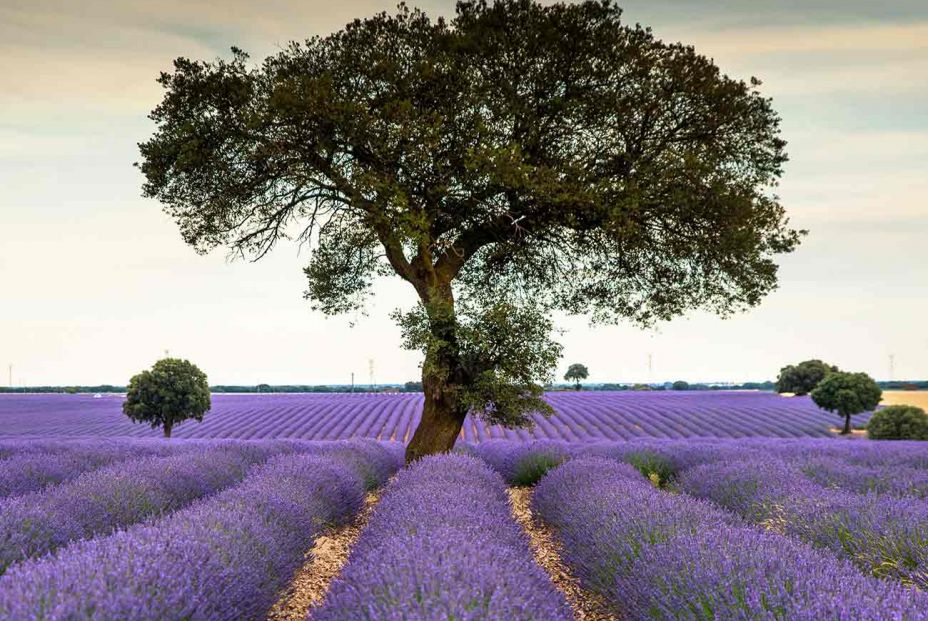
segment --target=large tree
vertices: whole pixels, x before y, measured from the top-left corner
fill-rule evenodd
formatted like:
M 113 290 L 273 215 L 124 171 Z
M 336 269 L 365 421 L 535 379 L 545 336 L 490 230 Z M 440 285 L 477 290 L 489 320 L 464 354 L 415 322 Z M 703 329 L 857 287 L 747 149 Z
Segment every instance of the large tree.
M 452 20 L 436 19 L 401 5 L 397 12 L 355 21 L 333 34 L 291 44 L 256 67 L 236 48 L 231 59 L 208 62 L 177 58 L 172 72 L 160 75 L 166 96 L 150 115 L 157 127 L 152 139 L 140 145 L 146 195 L 158 199 L 178 224 L 185 240 L 202 253 L 223 245 L 235 256 L 259 260 L 282 239 L 298 238 L 311 246 L 306 297 L 323 313 L 340 313 L 362 307 L 376 276 L 397 275 L 415 288 L 418 307 L 397 314 L 407 347 L 422 349 L 423 415 L 406 453 L 408 459 L 452 448 L 468 411 L 509 426 L 527 424 L 529 411 L 551 412 L 541 394 L 561 353 L 552 337 L 551 310 L 588 314 L 596 321 L 630 320 L 644 326 L 700 307 L 724 314 L 755 305 L 777 284 L 774 255 L 791 251 L 799 241 L 773 191 L 786 158 L 777 115 L 755 81 L 732 80 L 692 47 L 658 41 L 647 28 L 622 24 L 619 9 L 608 1 L 546 6 L 527 0 L 459 2 Z

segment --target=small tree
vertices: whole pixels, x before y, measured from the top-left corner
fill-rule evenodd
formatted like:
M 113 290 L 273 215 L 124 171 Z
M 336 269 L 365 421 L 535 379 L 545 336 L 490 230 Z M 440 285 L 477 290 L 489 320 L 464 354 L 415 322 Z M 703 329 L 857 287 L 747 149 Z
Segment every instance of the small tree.
M 679 380 L 672 383 L 672 389 L 676 391 L 685 391 L 690 390 L 690 385 L 685 381 Z
M 797 365 L 789 365 L 781 369 L 776 384 L 776 389 L 778 393 L 790 392 L 799 397 L 810 393 L 827 374 L 840 370 L 835 366 L 829 365 L 817 359 L 803 361 Z
M 589 376 L 588 369 L 584 364 L 575 363 L 570 365 L 568 370 L 564 377 L 565 381 L 574 381 L 576 390 L 581 390 L 580 381 L 585 379 Z
M 187 419 L 194 419 L 200 422 L 211 406 L 210 391 L 206 376 L 198 367 L 186 360 L 167 358 L 155 363 L 151 370 L 146 370 L 131 378 L 128 388 L 126 400 L 123 404 L 123 412 L 135 422 L 148 422 L 152 428 L 162 427 L 166 438 L 170 438 L 174 426 Z
M 881 400 L 882 391 L 876 382 L 865 373 L 832 372 L 826 376 L 811 393 L 812 400 L 821 408 L 836 413 L 845 418 L 845 424 L 841 434 L 846 435 L 851 433 L 851 416 L 875 409 Z
M 867 426 L 868 438 L 875 440 L 928 440 L 928 415 L 922 408 L 906 405 L 892 405 L 879 410 L 873 414 Z

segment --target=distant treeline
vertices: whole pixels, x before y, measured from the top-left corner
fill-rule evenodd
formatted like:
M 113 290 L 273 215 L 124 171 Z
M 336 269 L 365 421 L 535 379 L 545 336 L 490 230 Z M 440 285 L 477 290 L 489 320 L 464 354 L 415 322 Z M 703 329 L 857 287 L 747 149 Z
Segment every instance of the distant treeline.
M 403 384 L 352 385 L 218 385 L 210 387 L 213 393 L 320 393 L 375 392 L 379 393 L 414 392 L 421 392 L 422 388 L 421 382 L 407 382 Z M 692 383 L 679 381 L 656 384 L 614 383 L 588 384 L 583 386 L 584 391 L 665 391 L 736 390 L 749 390 L 772 391 L 776 388 L 772 381 L 733 384 L 723 383 Z M 126 386 L 102 385 L 94 386 L 62 386 L 0 387 L 0 393 L 126 393 Z M 883 390 L 928 390 L 928 380 L 879 381 L 878 383 Z M 573 384 L 555 384 L 545 388 L 550 391 L 566 391 L 575 389 Z

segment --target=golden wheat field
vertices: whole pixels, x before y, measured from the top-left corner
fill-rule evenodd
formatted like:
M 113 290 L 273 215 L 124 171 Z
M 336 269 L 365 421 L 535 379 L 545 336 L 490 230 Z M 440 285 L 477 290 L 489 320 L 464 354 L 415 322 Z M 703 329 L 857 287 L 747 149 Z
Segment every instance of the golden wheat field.
M 928 391 L 883 391 L 881 405 L 911 405 L 920 407 L 924 409 L 928 410 Z

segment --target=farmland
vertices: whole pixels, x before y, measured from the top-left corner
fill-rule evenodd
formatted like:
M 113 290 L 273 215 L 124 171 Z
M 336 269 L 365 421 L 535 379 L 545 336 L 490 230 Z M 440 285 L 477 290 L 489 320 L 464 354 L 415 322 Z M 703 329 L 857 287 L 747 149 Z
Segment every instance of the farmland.
M 80 474 L 9 492 L 0 504 L 0 619 L 167 621 L 174 619 L 437 620 L 700 619 L 819 619 L 928 620 L 928 511 L 928 456 L 919 442 L 844 442 L 832 438 L 658 439 L 580 442 L 499 440 L 459 444 L 456 454 L 430 457 L 402 469 L 402 445 L 361 439 L 331 442 L 295 440 L 164 440 L 124 438 L 66 439 L 0 439 L 0 473 L 10 473 L 27 458 L 34 472 L 43 461 L 79 464 Z M 357 520 L 371 489 L 380 497 L 343 565 L 314 604 L 277 618 L 269 614 L 305 561 L 304 552 Z M 550 576 L 536 560 L 538 552 L 512 514 L 506 487 L 529 484 L 524 490 L 535 521 L 549 533 L 567 576 Z M 582 617 L 578 596 L 596 601 L 599 612 Z
M 547 439 L 577 442 L 642 438 L 741 437 L 826 437 L 839 418 L 817 408 L 807 397 L 781 397 L 772 393 L 746 392 L 556 392 L 546 396 L 557 412 L 553 417 L 534 416 L 535 425 L 532 429 L 510 430 L 467 417 L 459 440 L 476 443 L 490 439 Z M 202 423 L 186 422 L 174 431 L 178 438 L 276 439 L 333 440 L 357 437 L 407 442 L 418 423 L 422 405 L 422 394 L 323 394 L 213 395 L 213 408 Z M 63 437 L 158 437 L 159 431 L 129 421 L 121 412 L 121 396 L 55 395 L 0 395 L 0 436 Z M 856 425 L 865 423 L 867 414 L 854 418 Z

